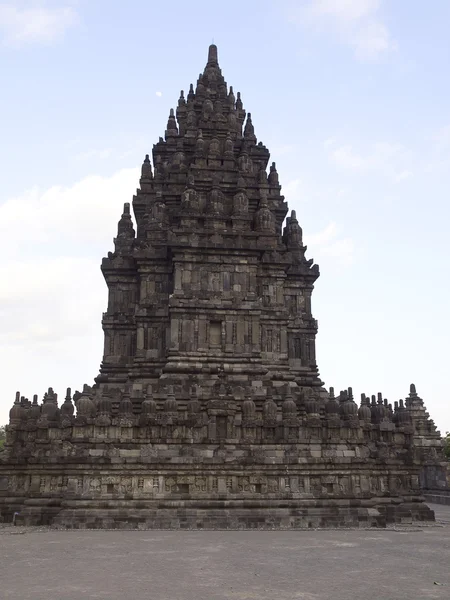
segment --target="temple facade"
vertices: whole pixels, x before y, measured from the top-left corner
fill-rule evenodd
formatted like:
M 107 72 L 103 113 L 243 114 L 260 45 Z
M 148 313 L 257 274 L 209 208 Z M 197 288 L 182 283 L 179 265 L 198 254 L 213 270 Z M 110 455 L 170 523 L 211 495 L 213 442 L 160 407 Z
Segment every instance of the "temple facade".
M 18 393 L 11 411 L 5 450 L 0 456 L 0 514 L 6 521 L 18 512 L 18 522 L 66 527 L 273 528 L 367 525 L 381 526 L 410 519 L 433 519 L 433 514 L 422 500 L 420 478 L 427 464 L 438 470 L 443 459 L 441 439 L 413 385 L 407 398 L 392 405 L 380 395 L 362 398 L 358 408 L 350 388 L 335 395 L 332 387 L 326 390 L 319 377 L 315 348 L 317 325 L 311 311 L 311 295 L 320 270 L 305 254 L 301 228 L 294 211 L 288 214 L 275 163 L 269 164 L 269 151 L 256 137 L 250 113 L 245 112 L 240 94 L 227 85 L 219 66 L 216 46 L 211 45 L 205 69 L 186 95 L 181 92 L 176 111 L 171 109 L 165 133 L 143 162 L 139 188 L 131 204 L 125 203 L 112 251 L 100 266 L 108 288 L 108 304 L 102 320 L 104 335 L 103 359 L 95 382 L 72 395 L 69 388 L 62 404 L 51 387 L 40 404 L 36 395 L 32 402 Z

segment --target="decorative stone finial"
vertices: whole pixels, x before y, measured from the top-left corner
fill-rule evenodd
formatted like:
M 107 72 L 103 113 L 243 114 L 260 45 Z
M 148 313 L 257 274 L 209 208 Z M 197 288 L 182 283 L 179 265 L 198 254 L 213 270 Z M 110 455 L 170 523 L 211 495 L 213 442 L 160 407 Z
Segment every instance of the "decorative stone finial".
M 67 388 L 65 400 L 61 407 L 61 414 L 65 417 L 71 418 L 73 416 L 74 412 L 74 407 L 72 402 L 71 393 L 71 388 Z
M 229 90 L 228 99 L 229 105 L 234 108 L 235 102 L 235 96 L 233 90 L 233 86 L 230 86 Z
M 178 135 L 178 129 L 173 108 L 171 108 L 170 111 L 167 125 L 166 132 L 165 131 L 166 138 L 169 137 L 173 137 Z
M 265 231 L 269 233 L 275 233 L 275 218 L 271 210 L 269 209 L 266 195 L 261 195 L 258 209 L 255 214 L 255 231 Z
M 303 244 L 302 237 L 302 230 L 298 223 L 295 210 L 291 210 L 291 216 L 287 220 L 285 231 L 285 238 L 288 248 L 296 249 L 301 248 Z
M 176 413 L 178 409 L 178 404 L 174 393 L 174 389 L 173 385 L 169 385 L 168 388 L 166 399 L 164 405 L 165 411 L 171 413 Z
M 204 156 L 205 150 L 205 143 L 203 137 L 202 130 L 200 129 L 199 128 L 196 142 L 195 151 L 196 156 L 200 158 Z
M 19 424 L 22 419 L 24 415 L 23 409 L 20 402 L 20 392 L 16 392 L 15 400 L 13 405 L 9 413 L 9 418 L 10 424 Z
M 131 238 L 130 239 L 135 237 L 135 233 L 132 222 L 130 212 L 130 203 L 124 203 L 123 212 L 121 218 L 118 223 L 118 234 L 117 238 L 120 239 L 127 238 Z
M 240 190 L 245 190 L 246 188 L 246 184 L 245 179 L 241 176 L 239 176 L 237 182 L 237 189 Z
M 125 416 L 129 415 L 133 415 L 133 405 L 130 396 L 130 392 L 127 388 L 123 393 L 121 399 L 119 403 L 119 414 Z
M 214 65 L 218 65 L 218 50 L 216 45 L 212 43 L 209 47 L 208 54 L 208 63 L 206 63 L 210 66 Z
M 31 407 L 29 415 L 29 418 L 36 421 L 40 416 L 41 410 L 41 408 L 38 404 L 38 396 L 36 393 L 33 397 L 33 401 Z
M 142 165 L 141 172 L 141 178 L 144 179 L 149 179 L 149 180 L 153 179 L 153 175 L 152 170 L 150 159 L 148 154 L 146 154 Z
M 254 128 L 251 117 L 251 113 L 248 113 L 246 123 L 244 129 L 244 138 L 247 140 L 252 141 L 256 143 L 256 137 L 254 132 Z
M 277 163 L 273 162 L 270 168 L 268 179 L 269 184 L 274 185 L 279 185 L 279 182 L 278 173 L 276 169 L 276 164 Z

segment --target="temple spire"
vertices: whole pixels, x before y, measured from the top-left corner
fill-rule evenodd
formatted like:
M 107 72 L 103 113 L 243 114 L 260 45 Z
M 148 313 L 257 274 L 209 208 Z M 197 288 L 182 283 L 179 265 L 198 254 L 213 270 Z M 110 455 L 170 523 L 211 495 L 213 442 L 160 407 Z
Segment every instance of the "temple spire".
M 208 60 L 207 65 L 209 66 L 218 65 L 218 50 L 216 45 L 212 43 L 209 47 L 208 54 Z

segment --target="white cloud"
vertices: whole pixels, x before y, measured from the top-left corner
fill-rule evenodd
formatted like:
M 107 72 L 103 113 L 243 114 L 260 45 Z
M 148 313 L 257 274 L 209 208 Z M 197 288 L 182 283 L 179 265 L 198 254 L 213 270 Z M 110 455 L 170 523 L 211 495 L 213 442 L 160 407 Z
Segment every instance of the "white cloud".
M 345 169 L 355 170 L 359 170 L 364 168 L 368 166 L 369 162 L 369 158 L 364 158 L 352 149 L 351 145 L 345 145 L 334 149 L 331 155 L 334 162 L 339 166 Z
M 427 160 L 424 167 L 424 171 L 428 176 L 430 173 L 442 175 L 447 175 L 450 169 L 450 125 L 447 124 L 441 127 L 430 136 L 429 136 L 428 140 L 431 144 L 428 152 L 427 153 Z
M 100 271 L 101 258 L 114 249 L 113 240 L 124 202 L 131 202 L 139 177 L 139 169 L 124 169 L 109 177 L 89 176 L 69 187 L 54 186 L 44 191 L 32 189 L 19 196 L 11 198 L 0 206 L 0 252 L 4 258 L 0 266 L 0 357 L 4 370 L 4 399 L 0 404 L 0 424 L 5 422 L 16 388 L 29 397 L 34 393 L 42 394 L 45 388 L 51 385 L 62 395 L 66 386 L 80 387 L 84 381 L 91 383 L 97 374 L 102 352 L 101 315 L 107 304 L 107 288 Z
M 156 91 L 156 96 L 161 97 L 162 97 L 162 92 L 160 91 Z
M 84 328 L 87 323 L 91 323 L 101 314 L 104 291 L 100 289 L 99 260 L 81 256 L 75 257 L 65 256 L 43 257 L 13 260 L 0 267 L 0 276 L 7 284 L 0 289 L 0 305 L 2 314 L 7 315 L 7 319 L 3 320 L 0 335 L 0 345 L 9 351 L 12 346 L 30 346 L 38 353 L 43 346 L 50 346 L 57 342 L 73 343 L 73 338 L 82 338 L 86 332 Z
M 355 54 L 360 60 L 373 59 L 380 55 L 396 48 L 396 43 L 392 40 L 389 32 L 386 26 L 382 23 L 374 21 L 367 23 L 355 32 L 352 44 L 355 50 Z
M 287 182 L 286 184 L 282 186 L 282 190 L 283 194 L 287 197 L 294 195 L 298 195 L 301 185 L 301 179 L 298 178 Z
M 448 150 L 450 147 L 450 124 L 442 127 L 432 136 L 432 140 L 433 140 L 438 150 Z
M 397 183 L 401 183 L 400 182 L 410 178 L 412 176 L 412 172 L 406 169 L 398 173 L 398 174 L 395 178 L 395 182 Z
M 54 186 L 42 192 L 37 189 L 31 189 L 20 196 L 11 198 L 0 206 L 0 250 L 4 245 L 4 251 L 9 257 L 29 255 L 30 245 L 38 243 L 40 252 L 52 256 L 61 254 L 62 248 L 70 256 L 77 256 L 82 248 L 87 251 L 93 244 L 96 250 L 99 243 L 109 247 L 114 228 L 118 221 L 122 204 L 131 201 L 133 191 L 138 182 L 139 170 L 134 168 L 121 170 L 111 177 L 89 176 L 70 187 Z M 34 247 L 33 256 L 39 249 Z
M 283 155 L 289 154 L 296 151 L 296 146 L 293 144 L 286 144 L 276 145 L 276 139 L 274 144 L 269 144 L 269 145 L 271 149 L 271 155 L 276 158 Z
M 39 6 L 28 8 L 20 8 L 14 3 L 9 3 L 0 5 L 0 34 L 4 45 L 18 47 L 35 43 L 50 43 L 62 37 L 67 29 L 78 22 L 78 15 L 71 6 L 53 8 L 39 7 Z
M 310 19 L 329 17 L 344 23 L 352 23 L 371 16 L 377 11 L 380 5 L 380 0 L 309 0 L 304 8 L 306 14 Z
M 109 178 L 94 176 L 88 177 L 68 188 L 55 186 L 43 192 L 33 189 L 18 197 L 12 198 L 0 206 L 0 250 L 6 258 L 0 266 L 0 314 L 10 314 L 11 310 L 23 316 L 17 319 L 8 318 L 1 328 L 4 343 L 25 339 L 32 343 L 33 331 L 37 331 L 37 339 L 41 341 L 43 329 L 35 319 L 41 319 L 51 305 L 52 321 L 60 312 L 68 315 L 69 321 L 73 322 L 76 306 L 87 308 L 90 302 L 92 287 L 98 288 L 97 282 L 103 283 L 97 273 L 101 257 L 114 248 L 112 242 L 124 202 L 130 201 L 139 176 L 137 168 L 120 171 Z
M 322 247 L 329 243 L 336 236 L 337 232 L 337 228 L 336 223 L 332 222 L 323 229 L 323 230 L 315 234 L 312 234 L 308 236 L 307 235 L 308 243 L 318 247 L 322 246 Z
M 386 142 L 379 142 L 373 144 L 364 150 L 355 150 L 351 144 L 325 146 L 330 159 L 336 166 L 345 171 L 349 171 L 355 173 L 379 172 L 391 178 L 398 183 L 414 175 L 411 168 L 412 157 L 410 152 L 404 145 Z
M 382 21 L 379 15 L 381 0 L 309 0 L 305 3 L 295 4 L 291 16 L 291 20 L 300 24 L 304 27 L 321 32 L 332 33 L 343 43 L 350 46 L 358 59 L 365 60 L 373 59 L 396 48 L 396 44 L 387 27 Z
M 85 151 L 81 152 L 75 156 L 75 160 L 86 160 L 99 159 L 103 160 L 111 157 L 113 151 L 112 148 L 106 148 L 102 149 L 92 149 Z
M 320 263 L 326 262 L 327 263 L 333 262 L 335 266 L 344 267 L 351 265 L 354 260 L 354 243 L 352 239 L 339 237 L 339 229 L 335 222 L 331 222 L 322 230 L 314 234 L 305 236 L 305 242 L 308 246 L 308 254 L 313 253 L 316 260 Z

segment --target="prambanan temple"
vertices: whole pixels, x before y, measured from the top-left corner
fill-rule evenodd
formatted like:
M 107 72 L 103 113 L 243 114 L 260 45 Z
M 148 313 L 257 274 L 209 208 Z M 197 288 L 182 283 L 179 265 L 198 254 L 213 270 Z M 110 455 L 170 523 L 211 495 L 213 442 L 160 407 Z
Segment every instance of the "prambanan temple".
M 409 520 L 432 520 L 434 515 L 424 502 L 422 488 L 428 472 L 438 473 L 443 456 L 441 439 L 413 385 L 406 399 L 390 404 L 381 394 L 362 396 L 358 407 L 351 388 L 338 392 L 324 387 L 317 367 L 315 347 L 317 323 L 311 312 L 312 292 L 320 270 L 305 254 L 301 227 L 293 210 L 289 215 L 275 163 L 269 161 L 269 150 L 257 139 L 250 113 L 245 112 L 240 94 L 228 86 L 219 67 L 216 46 L 211 45 L 205 69 L 186 94 L 181 92 L 176 110 L 171 110 L 165 132 L 143 161 L 140 185 L 131 204 L 125 203 L 112 251 L 102 260 L 101 269 L 108 288 L 108 305 L 103 317 L 104 353 L 97 379 L 72 395 L 70 388 L 62 402 L 50 387 L 40 403 L 36 394 L 32 401 L 18 393 L 10 413 L 5 450 L 0 455 L 0 514 L 4 520 L 30 525 L 41 524 L 77 528 L 291 528 L 353 526 L 379 526 Z

